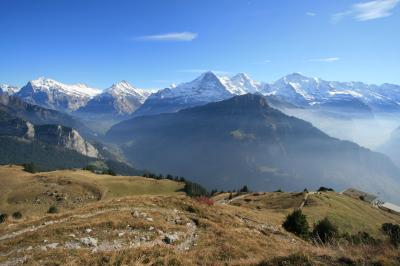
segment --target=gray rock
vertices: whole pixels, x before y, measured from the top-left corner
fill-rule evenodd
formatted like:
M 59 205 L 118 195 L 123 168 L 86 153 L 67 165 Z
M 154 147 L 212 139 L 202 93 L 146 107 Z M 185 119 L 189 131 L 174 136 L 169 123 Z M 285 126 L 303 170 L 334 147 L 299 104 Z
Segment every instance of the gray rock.
M 98 243 L 98 240 L 96 238 L 88 237 L 84 237 L 86 238 L 82 238 L 81 237 L 80 242 L 83 244 L 90 247 L 96 247 Z
M 168 244 L 173 244 L 175 242 L 179 240 L 179 239 L 178 235 L 174 234 L 166 234 L 163 239 L 163 243 L 164 242 Z

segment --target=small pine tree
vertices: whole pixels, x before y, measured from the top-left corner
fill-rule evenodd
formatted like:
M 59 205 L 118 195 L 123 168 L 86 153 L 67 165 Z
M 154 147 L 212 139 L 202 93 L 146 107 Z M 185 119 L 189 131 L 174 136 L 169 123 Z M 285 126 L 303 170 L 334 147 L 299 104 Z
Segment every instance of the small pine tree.
M 228 200 L 232 200 L 233 199 L 233 195 L 232 192 L 230 192 Z
M 0 216 L 0 223 L 3 223 L 7 220 L 8 216 L 6 213 L 1 213 Z
M 24 164 L 23 163 L 24 171 L 31 173 L 35 173 L 39 172 L 39 168 L 32 162 Z
M 325 218 L 314 225 L 313 233 L 312 233 L 315 240 L 323 243 L 327 243 L 332 241 L 336 239 L 338 235 L 338 230 L 336 226 L 326 217 Z
M 333 192 L 334 192 L 334 189 L 322 186 L 318 189 L 318 192 L 330 192 L 328 191 Z
M 249 191 L 248 187 L 245 185 L 240 189 L 241 194 L 242 193 L 248 193 Z
M 96 170 L 96 166 L 92 165 L 88 165 L 84 167 L 83 170 L 90 171 L 91 172 L 95 172 Z
M 50 206 L 48 210 L 48 213 L 52 214 L 57 213 L 58 213 L 58 208 L 57 207 L 53 205 L 54 206 Z
M 17 211 L 13 213 L 12 216 L 14 219 L 21 219 L 22 217 L 22 213 L 19 211 Z
M 115 176 L 117 175 L 115 171 L 111 169 L 106 169 L 108 170 L 104 170 L 103 173 L 104 174 L 108 175 Z
M 295 209 L 292 213 L 288 215 L 282 226 L 288 231 L 293 233 L 299 236 L 304 238 L 308 237 L 309 231 L 309 225 L 306 217 L 302 212 L 300 209 Z
M 382 225 L 382 228 L 381 228 L 384 233 L 389 236 L 390 242 L 396 247 L 398 247 L 400 244 L 400 226 L 396 224 L 388 223 L 386 223 Z

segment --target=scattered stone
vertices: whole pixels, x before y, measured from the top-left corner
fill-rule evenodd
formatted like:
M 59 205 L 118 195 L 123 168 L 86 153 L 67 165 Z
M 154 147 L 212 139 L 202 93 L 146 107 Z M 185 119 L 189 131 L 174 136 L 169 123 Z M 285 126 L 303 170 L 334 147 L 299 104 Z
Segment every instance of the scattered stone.
M 147 217 L 146 220 L 152 222 L 153 220 L 153 218 L 149 217 Z
M 121 237 L 126 233 L 122 232 L 120 233 L 118 233 L 118 237 Z
M 79 243 L 75 242 L 66 242 L 65 244 L 65 248 L 70 249 L 79 249 L 80 247 Z
M 154 229 L 154 227 L 152 226 L 150 226 L 149 231 L 153 231 Z
M 88 237 L 84 237 L 86 238 L 82 238 L 81 237 L 80 242 L 83 244 L 90 247 L 96 247 L 98 243 L 98 240 L 96 238 Z
M 176 234 L 166 234 L 163 239 L 163 243 L 164 242 L 168 244 L 172 244 L 180 239 L 179 238 Z
M 75 238 L 77 236 L 74 234 L 69 234 L 69 237 L 71 237 Z
M 88 227 L 85 231 L 87 232 L 85 233 L 91 233 L 93 230 L 89 228 Z
M 135 218 L 139 218 L 140 216 L 139 212 L 135 210 L 135 211 L 131 213 L 133 217 L 134 216 Z
M 30 247 L 26 248 L 26 251 L 32 250 L 34 248 L 32 246 L 28 246 Z
M 52 243 L 45 246 L 49 248 L 52 249 L 56 249 L 59 244 L 60 243 Z

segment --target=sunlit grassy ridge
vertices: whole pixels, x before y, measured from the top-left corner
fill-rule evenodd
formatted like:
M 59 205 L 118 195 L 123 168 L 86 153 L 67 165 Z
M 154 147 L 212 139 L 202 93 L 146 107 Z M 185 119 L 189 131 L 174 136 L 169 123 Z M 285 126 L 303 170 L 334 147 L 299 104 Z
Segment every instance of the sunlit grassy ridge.
M 0 166 L 0 211 L 11 213 L 15 211 L 21 211 L 24 215 L 43 215 L 51 205 L 56 205 L 63 209 L 68 209 L 77 207 L 84 203 L 89 203 L 95 201 L 121 197 L 140 195 L 162 195 L 182 193 L 178 191 L 184 187 L 183 183 L 176 182 L 168 180 L 157 180 L 141 177 L 98 175 L 88 171 L 78 170 L 64 170 L 31 174 L 26 172 L 19 166 Z
M 382 263 L 376 265 L 397 265 L 400 252 L 389 245 L 378 230 L 383 222 L 399 223 L 400 217 L 377 209 L 362 201 L 332 192 L 310 193 L 300 192 L 296 193 L 270 192 L 233 194 L 229 201 L 229 193 L 221 193 L 213 197 L 214 205 L 208 200 L 190 198 L 178 191 L 183 188 L 183 183 L 166 180 L 156 180 L 139 177 L 97 175 L 87 171 L 73 170 L 31 174 L 24 172 L 21 167 L 2 166 L 0 170 L 0 212 L 6 211 L 9 215 L 16 210 L 22 211 L 22 219 L 9 218 L 0 225 L 0 264 L 11 264 L 44 265 L 48 264 L 71 265 L 343 265 L 344 260 L 361 266 L 370 263 Z M 283 229 L 281 225 L 287 214 L 301 205 L 307 199 L 302 209 L 311 224 L 327 216 L 344 232 L 368 231 L 384 240 L 380 246 L 345 244 L 320 246 L 299 238 Z M 60 214 L 47 214 L 47 208 L 54 204 L 60 207 Z
M 341 233 L 355 233 L 365 231 L 377 237 L 383 237 L 382 233 L 380 230 L 382 224 L 387 222 L 396 223 L 400 223 L 400 216 L 379 209 L 366 202 L 333 192 L 308 193 L 307 199 L 302 209 L 308 220 L 311 226 L 318 221 L 327 217 L 338 226 Z M 272 217 L 276 216 L 282 219 L 295 208 L 300 207 L 305 198 L 306 193 L 302 192 L 297 193 L 273 192 L 268 192 L 264 193 L 252 193 L 232 199 L 229 204 L 254 209 L 260 211 L 268 211 L 273 213 Z M 228 198 L 230 194 L 227 193 L 216 196 L 219 200 Z

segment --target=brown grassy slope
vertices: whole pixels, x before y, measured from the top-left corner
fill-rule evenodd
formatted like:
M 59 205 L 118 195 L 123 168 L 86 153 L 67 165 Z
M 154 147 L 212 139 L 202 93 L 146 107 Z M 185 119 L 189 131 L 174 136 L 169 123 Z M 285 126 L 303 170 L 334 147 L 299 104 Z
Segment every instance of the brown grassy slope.
M 23 262 L 29 265 L 182 265 L 254 265 L 264 260 L 267 265 L 279 265 L 275 262 L 291 255 L 304 257 L 314 265 L 341 265 L 341 257 L 346 257 L 358 262 L 377 261 L 395 262 L 396 251 L 390 248 L 356 247 L 316 247 L 284 231 L 278 225 L 271 223 L 269 213 L 240 207 L 218 204 L 211 206 L 200 203 L 187 197 L 186 196 L 150 196 L 132 197 L 92 203 L 64 214 L 48 215 L 41 219 L 5 227 L 0 238 L 0 263 Z M 91 237 L 97 241 L 97 245 L 85 245 L 81 238 Z M 165 240 L 166 235 L 177 235 L 175 241 L 169 242 Z M 281 264 L 285 265 L 307 265 L 305 264 Z
M 333 192 L 311 193 L 302 209 L 306 215 L 311 226 L 316 222 L 326 217 L 330 218 L 339 228 L 340 232 L 356 233 L 360 231 L 364 231 L 369 233 L 376 237 L 383 238 L 380 228 L 382 224 L 387 222 L 396 223 L 400 223 L 400 216 L 379 209 L 366 202 Z M 250 193 L 232 200 L 229 204 L 243 207 L 261 211 L 266 210 L 271 211 L 274 217 L 277 216 L 282 219 L 295 208 L 300 206 L 305 197 L 305 193 L 289 193 L 268 192 L 264 193 Z M 227 193 L 215 196 L 220 201 L 226 198 L 230 195 Z
M 139 177 L 99 175 L 87 171 L 77 170 L 64 170 L 31 174 L 26 172 L 19 166 L 0 166 L 0 212 L 5 212 L 10 214 L 16 211 L 22 211 L 23 217 L 32 216 L 41 216 L 47 212 L 48 208 L 52 205 L 56 205 L 61 210 L 79 207 L 83 204 L 97 201 L 103 199 L 139 195 L 164 195 L 179 193 L 175 191 L 182 189 L 184 184 L 167 180 L 155 180 Z

